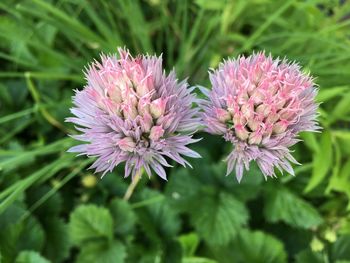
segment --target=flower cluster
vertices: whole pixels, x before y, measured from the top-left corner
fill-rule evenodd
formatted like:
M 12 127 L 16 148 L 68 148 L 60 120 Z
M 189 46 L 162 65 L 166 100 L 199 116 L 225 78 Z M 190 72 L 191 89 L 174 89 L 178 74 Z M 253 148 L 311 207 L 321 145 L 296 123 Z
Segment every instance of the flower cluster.
M 233 144 L 234 148 L 227 158 L 227 175 L 235 169 L 237 181 L 241 181 L 244 169 L 249 170 L 250 162 L 255 160 L 264 176 L 275 176 L 274 169 L 285 170 L 290 174 L 294 174 L 291 163 L 298 163 L 290 153 L 289 147 L 298 142 L 297 136 L 300 131 L 315 131 L 319 129 L 316 119 L 318 105 L 314 102 L 317 91 L 312 77 L 302 72 L 297 64 L 267 56 L 263 52 L 246 57 L 242 56 L 236 59 L 228 60 L 221 64 L 218 69 L 210 72 L 211 90 L 201 88 L 207 99 L 199 100 L 191 93 L 194 88 L 189 88 L 186 81 L 178 82 L 174 70 L 167 76 L 162 67 L 162 59 L 154 56 L 144 56 L 132 57 L 126 49 L 119 49 L 119 57 L 101 55 L 101 62 L 93 62 L 86 71 L 87 85 L 82 91 L 76 91 L 74 98 L 74 106 L 70 111 L 76 116 L 66 119 L 77 125 L 76 129 L 82 133 L 71 137 L 86 143 L 71 148 L 70 152 L 76 152 L 97 158 L 91 167 L 104 174 L 112 170 L 119 164 L 125 162 L 125 177 L 134 176 L 143 168 L 150 177 L 152 170 L 162 178 L 166 179 L 165 167 L 170 166 L 165 158 L 169 158 L 185 166 L 190 165 L 182 156 L 198 158 L 199 154 L 188 148 L 188 144 L 196 142 L 192 135 L 200 124 L 204 125 L 207 132 L 220 135 Z M 200 107 L 193 108 L 193 104 L 198 102 Z
M 71 137 L 86 143 L 71 148 L 69 152 L 75 152 L 97 158 L 91 167 L 104 174 L 114 169 L 119 164 L 125 161 L 125 177 L 134 176 L 143 168 L 150 177 L 152 170 L 162 178 L 166 180 L 166 173 L 163 166 L 170 166 L 164 157 L 167 157 L 185 166 L 190 164 L 182 157 L 185 156 L 197 158 L 199 154 L 188 148 L 187 145 L 196 142 L 191 136 L 199 124 L 198 109 L 191 107 L 196 100 L 186 81 L 177 82 L 174 70 L 167 76 L 163 70 L 161 58 L 153 56 L 144 56 L 132 57 L 127 49 L 119 49 L 119 57 L 101 55 L 101 62 L 94 61 L 86 71 L 87 86 L 81 91 L 76 91 L 73 101 L 75 106 L 70 110 L 75 116 L 66 120 L 77 125 L 76 129 L 82 133 Z
M 299 66 L 294 63 L 289 63 L 285 60 L 273 59 L 261 52 L 248 57 L 240 57 L 236 59 L 226 61 L 220 65 L 218 69 L 211 72 L 210 77 L 212 87 L 210 91 L 202 87 L 202 91 L 209 99 L 202 102 L 203 113 L 202 119 L 208 133 L 223 135 L 225 140 L 231 142 L 235 147 L 226 159 L 228 163 L 227 174 L 231 173 L 235 167 L 236 177 L 239 182 L 242 178 L 244 169 L 248 170 L 251 161 L 256 161 L 264 176 L 275 176 L 274 168 L 293 174 L 293 169 L 290 163 L 298 163 L 290 153 L 288 148 L 298 142 L 297 135 L 300 131 L 314 131 L 318 129 L 316 118 L 317 105 L 314 100 L 317 92 L 312 78 L 307 74 L 302 73 Z

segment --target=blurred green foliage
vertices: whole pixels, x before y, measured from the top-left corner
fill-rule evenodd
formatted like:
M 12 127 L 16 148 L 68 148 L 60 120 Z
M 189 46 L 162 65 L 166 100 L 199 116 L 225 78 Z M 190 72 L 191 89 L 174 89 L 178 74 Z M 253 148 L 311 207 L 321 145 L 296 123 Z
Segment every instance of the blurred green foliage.
M 79 262 L 181 262 L 185 263 L 278 262 L 350 262 L 350 40 L 350 1 L 324 0 L 219 0 L 215 1 L 197 0 L 57 0 L 1 0 L 0 6 L 0 262 L 42 263 Z M 130 181 L 122 179 L 123 167 L 99 180 L 86 169 L 92 161 L 64 152 L 75 143 L 66 133 L 74 133 L 73 127 L 63 122 L 69 114 L 73 89 L 81 89 L 85 83 L 82 69 L 101 52 L 109 53 L 124 45 L 134 53 L 162 53 L 166 69 L 176 68 L 179 79 L 189 77 L 190 84 L 209 85 L 207 69 L 218 65 L 222 59 L 261 50 L 297 61 L 314 76 L 319 87 L 320 121 L 324 131 L 316 134 L 306 133 L 301 135 L 302 142 L 294 147 L 294 154 L 303 165 L 296 167 L 296 176 L 285 175 L 265 181 L 259 171 L 254 167 L 238 185 L 233 175 L 225 177 L 225 163 L 221 161 L 231 148 L 220 138 L 200 133 L 198 137 L 205 138 L 195 146 L 204 159 L 193 161 L 194 169 L 184 169 L 177 166 L 168 170 L 169 181 L 165 182 L 155 176 L 149 180 L 143 177 L 129 203 L 121 199 Z

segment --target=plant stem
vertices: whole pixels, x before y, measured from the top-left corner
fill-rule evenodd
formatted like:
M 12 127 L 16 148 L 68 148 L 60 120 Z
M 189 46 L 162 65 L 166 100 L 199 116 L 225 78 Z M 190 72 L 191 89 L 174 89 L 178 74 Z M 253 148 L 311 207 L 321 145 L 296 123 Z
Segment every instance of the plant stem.
M 128 188 L 127 189 L 126 193 L 124 195 L 123 200 L 128 201 L 133 193 L 137 185 L 141 178 L 143 171 L 143 169 L 140 169 L 132 179 L 132 181 Z

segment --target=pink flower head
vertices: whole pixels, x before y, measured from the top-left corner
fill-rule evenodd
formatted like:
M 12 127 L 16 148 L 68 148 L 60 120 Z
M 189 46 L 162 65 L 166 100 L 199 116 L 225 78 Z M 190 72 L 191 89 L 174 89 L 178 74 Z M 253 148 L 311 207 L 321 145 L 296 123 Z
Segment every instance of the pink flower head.
M 187 145 L 196 142 L 192 135 L 199 123 L 198 110 L 191 107 L 196 98 L 191 92 L 194 88 L 189 88 L 186 81 L 178 82 L 174 70 L 167 76 L 163 70 L 161 58 L 147 55 L 134 58 L 130 55 L 128 50 L 119 49 L 119 57 L 101 55 L 101 62 L 95 62 L 91 64 L 86 73 L 87 85 L 82 91 L 77 91 L 73 99 L 74 107 L 70 110 L 75 116 L 66 120 L 79 126 L 75 128 L 82 133 L 71 137 L 86 143 L 73 147 L 68 151 L 78 153 L 97 158 L 91 167 L 104 174 L 113 170 L 119 164 L 125 161 L 125 177 L 134 176 L 142 167 L 150 177 L 152 170 L 162 178 L 166 180 L 165 166 L 170 166 L 164 157 L 172 159 L 184 166 L 190 165 L 182 156 L 198 158 L 199 154 L 188 148 Z
M 212 86 L 212 90 L 201 88 L 203 93 L 209 98 L 201 103 L 203 109 L 202 118 L 206 129 L 209 133 L 223 135 L 226 141 L 230 141 L 234 145 L 234 149 L 225 160 L 228 162 L 227 175 L 235 168 L 237 181 L 242 179 L 244 167 L 247 171 L 252 160 L 256 161 L 264 176 L 275 176 L 274 167 L 277 167 L 280 171 L 285 170 L 290 174 L 294 174 L 293 169 L 290 162 L 297 163 L 290 153 L 288 148 L 298 142 L 297 135 L 300 131 L 314 131 L 319 128 L 316 119 L 318 105 L 314 102 L 317 91 L 312 77 L 301 72 L 300 67 L 294 63 L 290 63 L 285 60 L 274 59 L 262 52 L 248 57 L 240 57 L 236 59 L 228 60 L 221 64 L 218 69 L 210 72 L 210 79 Z

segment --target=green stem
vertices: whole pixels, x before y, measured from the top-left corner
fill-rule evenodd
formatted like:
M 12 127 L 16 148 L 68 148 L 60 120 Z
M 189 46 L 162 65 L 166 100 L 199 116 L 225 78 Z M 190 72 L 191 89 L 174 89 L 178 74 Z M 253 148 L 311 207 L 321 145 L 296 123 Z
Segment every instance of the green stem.
M 132 179 L 132 181 L 127 190 L 123 198 L 123 200 L 128 201 L 133 193 L 136 187 L 142 176 L 143 170 L 144 169 L 140 169 Z

